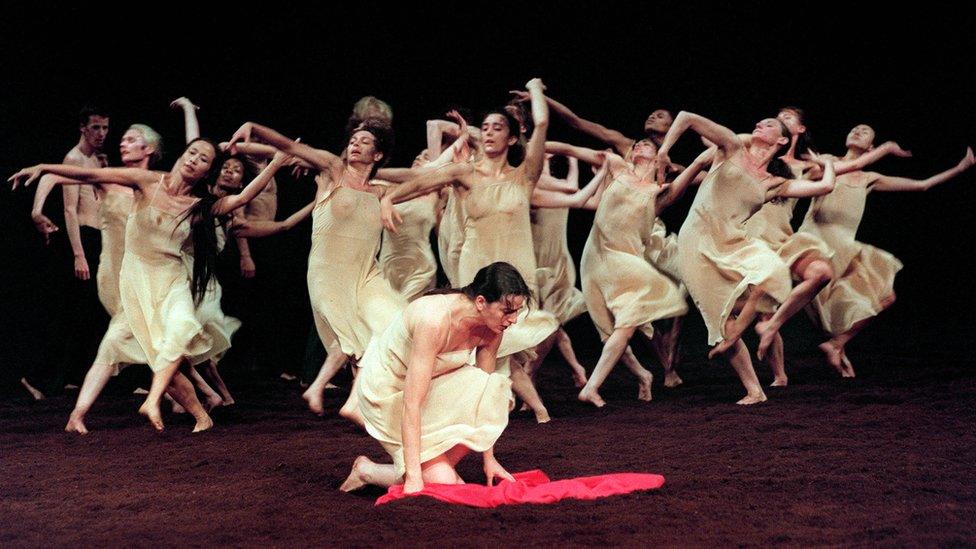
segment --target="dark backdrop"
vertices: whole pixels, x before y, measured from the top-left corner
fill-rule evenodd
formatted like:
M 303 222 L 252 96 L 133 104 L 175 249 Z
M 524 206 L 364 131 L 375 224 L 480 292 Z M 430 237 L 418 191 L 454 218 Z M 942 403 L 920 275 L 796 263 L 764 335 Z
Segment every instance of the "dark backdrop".
M 845 135 L 853 125 L 866 121 L 877 129 L 879 142 L 892 138 L 916 154 L 911 160 L 883 160 L 875 169 L 887 173 L 920 177 L 953 166 L 975 139 L 972 101 L 973 15 L 920 8 L 909 14 L 882 3 L 861 14 L 822 4 L 783 8 L 780 3 L 744 2 L 716 6 L 686 2 L 572 4 L 565 2 L 496 3 L 461 9 L 458 4 L 419 3 L 390 10 L 365 1 L 345 8 L 301 8 L 271 3 L 263 14 L 213 6 L 156 4 L 117 10 L 11 5 L 0 24 L 3 68 L 0 168 L 5 175 L 30 163 L 59 161 L 78 139 L 76 114 L 82 103 L 95 102 L 111 110 L 111 132 L 105 147 L 117 164 L 116 143 L 130 122 L 147 122 L 167 138 L 167 168 L 182 147 L 182 117 L 166 107 L 171 99 L 184 94 L 199 104 L 202 134 L 224 140 L 245 120 L 255 120 L 335 152 L 342 147 L 342 128 L 355 99 L 371 93 L 393 105 L 398 143 L 393 165 L 406 165 L 424 145 L 424 122 L 454 104 L 478 110 L 501 104 L 531 77 L 542 76 L 551 94 L 584 116 L 637 136 L 648 113 L 658 106 L 701 113 L 742 132 L 786 103 L 805 108 L 819 149 L 841 155 Z M 912 353 L 963 353 L 971 338 L 973 301 L 968 265 L 971 254 L 974 176 L 972 172 L 927 194 L 872 194 L 858 238 L 895 253 L 907 265 L 898 278 L 899 303 L 865 335 L 864 341 Z M 4 191 L 0 192 L 3 237 L 2 364 L 12 372 L 39 355 L 52 308 L 46 287 L 54 278 L 27 216 L 32 193 Z M 291 312 L 274 334 L 298 355 L 309 319 L 304 276 L 308 226 L 275 241 L 258 273 L 274 268 L 280 308 Z M 281 180 L 279 212 L 293 211 L 312 196 L 312 185 Z M 574 211 L 568 240 L 577 259 L 593 216 Z M 595 146 L 554 119 L 550 137 Z M 690 196 L 663 215 L 671 230 L 677 230 L 690 202 Z M 695 139 L 686 138 L 672 157 L 685 162 L 696 152 Z

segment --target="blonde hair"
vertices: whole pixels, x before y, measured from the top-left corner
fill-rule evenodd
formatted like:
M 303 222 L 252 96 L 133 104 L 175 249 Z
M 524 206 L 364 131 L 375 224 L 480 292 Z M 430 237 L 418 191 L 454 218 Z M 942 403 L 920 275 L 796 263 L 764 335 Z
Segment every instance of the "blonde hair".
M 146 124 L 131 124 L 128 130 L 134 130 L 140 133 L 147 145 L 153 148 L 153 152 L 151 156 L 151 164 L 157 163 L 163 157 L 162 138 L 160 134 L 147 125 Z
M 353 105 L 352 118 L 362 122 L 369 118 L 380 119 L 388 124 L 392 124 L 393 114 L 392 109 L 389 104 L 373 96 L 365 96 L 360 99 Z

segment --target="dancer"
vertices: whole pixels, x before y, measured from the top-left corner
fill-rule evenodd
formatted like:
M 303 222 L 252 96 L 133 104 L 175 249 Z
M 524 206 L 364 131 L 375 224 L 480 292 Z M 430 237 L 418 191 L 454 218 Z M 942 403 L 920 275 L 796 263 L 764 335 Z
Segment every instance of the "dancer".
M 542 171 L 548 116 L 541 79 L 532 79 L 525 85 L 532 96 L 532 116 L 535 127 L 527 146 L 524 162 L 513 168 L 509 156 L 517 153 L 519 123 L 504 108 L 491 112 L 483 119 L 481 129 L 484 157 L 475 163 L 454 163 L 392 188 L 382 199 L 384 224 L 395 231 L 396 214 L 392 205 L 453 183 L 464 208 L 464 241 L 458 264 L 458 278 L 464 284 L 469 283 L 484 264 L 497 261 L 505 261 L 515 266 L 532 289 L 535 285 L 536 270 L 529 217 L 529 199 Z M 559 323 L 551 314 L 540 310 L 531 310 L 515 329 L 507 333 L 500 355 L 505 358 L 524 351 L 530 351 L 543 342 L 551 342 Z M 516 358 L 510 369 L 516 393 L 531 407 L 539 423 L 550 421 L 549 415 L 523 366 L 543 355 L 523 354 Z M 503 363 L 498 369 L 505 372 L 510 367 Z
M 189 143 L 170 173 L 162 173 L 136 168 L 111 168 L 95 169 L 43 164 L 22 170 L 10 177 L 15 187 L 22 179 L 28 184 L 46 172 L 72 179 L 59 181 L 62 185 L 73 181 L 87 184 L 104 183 L 131 186 L 136 192 L 136 199 L 126 232 L 125 253 L 120 275 L 120 297 L 133 332 L 143 349 L 154 374 L 149 393 L 140 410 L 158 431 L 164 428 L 159 402 L 165 390 L 197 419 L 194 432 L 209 429 L 214 424 L 197 398 L 191 384 L 178 370 L 184 362 L 199 363 L 224 350 L 215 346 L 214 333 L 230 333 L 222 326 L 210 331 L 198 321 L 195 309 L 202 301 L 211 282 L 216 253 L 215 215 L 224 215 L 245 204 L 259 193 L 274 171 L 284 163 L 283 156 L 240 194 L 215 200 L 206 188 L 217 158 L 217 148 L 208 140 L 198 139 Z M 184 248 L 192 249 L 192 265 L 188 265 Z
M 487 482 L 490 486 L 495 478 L 514 480 L 494 458 L 493 447 L 507 425 L 512 400 L 511 383 L 506 375 L 496 372 L 496 360 L 503 333 L 517 322 L 519 311 L 531 297 L 531 291 L 517 269 L 500 261 L 480 269 L 470 284 L 458 290 L 439 290 L 417 299 L 405 308 L 382 334 L 373 340 L 362 361 L 362 381 L 358 386 L 360 408 L 368 433 L 379 441 L 393 459 L 393 464 L 378 464 L 361 455 L 356 459 L 350 474 L 339 489 L 348 492 L 368 484 L 387 487 L 402 481 L 406 493 L 419 492 L 427 483 L 464 484 L 454 467 L 470 451 L 482 452 Z
M 547 151 L 570 155 L 590 163 L 604 159 L 610 182 L 597 207 L 593 225 L 585 246 L 581 263 L 584 296 L 587 308 L 605 344 L 600 358 L 589 379 L 578 395 L 579 400 L 600 407 L 606 405 L 598 391 L 614 366 L 627 353 L 629 340 L 638 330 L 652 341 L 654 334 L 653 321 L 685 315 L 687 310 L 684 294 L 670 278 L 660 273 L 646 258 L 647 234 L 660 210 L 673 202 L 711 159 L 711 151 L 703 152 L 688 170 L 684 171 L 670 188 L 656 181 L 656 146 L 647 138 L 634 146 L 629 163 L 618 155 L 552 142 L 547 144 Z M 623 361 L 639 380 L 638 399 L 650 401 L 652 376 L 631 354 Z
M 682 111 L 676 118 L 657 155 L 659 181 L 663 179 L 670 161 L 668 155 L 671 147 L 686 130 L 691 128 L 717 146 L 714 167 L 702 183 L 689 213 L 679 233 L 678 261 L 682 277 L 708 328 L 708 344 L 715 345 L 709 356 L 725 354 L 748 392 L 738 404 L 753 404 L 767 400 L 752 368 L 751 358 L 739 337 L 758 312 L 776 311 L 770 322 L 777 325 L 794 314 L 814 296 L 810 288 L 792 287 L 788 268 L 770 248 L 745 234 L 744 223 L 767 201 L 777 197 L 800 197 L 824 194 L 832 190 L 834 182 L 833 163 L 827 161 L 823 180 L 817 182 L 793 178 L 785 163 L 779 159 L 787 150 L 791 141 L 789 130 L 777 119 L 769 118 L 758 122 L 749 139 L 741 138 L 727 128 L 696 114 Z
M 955 177 L 974 166 L 974 156 L 971 146 L 956 166 L 925 179 L 910 179 L 857 170 L 838 176 L 837 185 L 831 193 L 813 200 L 800 228 L 800 232 L 815 235 L 824 241 L 834 251 L 831 261 L 837 278 L 815 298 L 813 304 L 823 329 L 831 338 L 819 346 L 830 365 L 844 377 L 854 377 L 855 371 L 845 352 L 846 344 L 876 316 L 895 302 L 894 277 L 902 267 L 902 263 L 888 252 L 855 240 L 857 229 L 863 216 L 868 192 L 876 191 L 924 191 Z M 852 128 L 846 139 L 847 153 L 839 162 L 856 161 L 873 149 L 875 133 L 872 127 L 862 124 Z M 816 159 L 829 161 L 829 157 Z
M 392 129 L 376 119 L 366 119 L 349 134 L 345 160 L 331 153 L 294 141 L 267 127 L 247 121 L 230 139 L 228 148 L 233 152 L 238 141 L 248 142 L 253 135 L 274 147 L 305 161 L 318 170 L 316 204 L 313 214 L 312 247 L 309 255 L 308 286 L 317 330 L 328 352 L 328 358 L 305 396 L 313 412 L 322 413 L 322 393 L 329 381 L 349 358 L 360 358 L 371 338 L 387 327 L 406 302 L 383 277 L 376 260 L 382 232 L 379 199 L 386 188 L 373 177 L 392 150 Z M 355 390 L 339 413 L 360 425 Z

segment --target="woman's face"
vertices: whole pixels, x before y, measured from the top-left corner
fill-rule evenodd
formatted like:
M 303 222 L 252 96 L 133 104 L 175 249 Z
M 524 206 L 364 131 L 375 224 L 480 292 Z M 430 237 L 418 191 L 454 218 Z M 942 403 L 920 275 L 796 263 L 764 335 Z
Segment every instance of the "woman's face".
M 238 158 L 232 158 L 226 160 L 223 164 L 214 189 L 213 190 L 213 195 L 221 197 L 241 191 L 244 169 L 243 163 Z
M 358 130 L 351 136 L 347 146 L 346 155 L 349 162 L 355 162 L 371 164 L 377 162 L 382 158 L 382 154 L 376 150 L 375 136 L 370 132 L 366 130 Z
M 863 150 L 869 150 L 873 147 L 873 143 L 875 138 L 875 132 L 869 125 L 861 124 L 854 127 L 849 133 L 846 140 L 846 146 L 849 148 L 855 148 Z
M 657 153 L 657 147 L 648 139 L 643 139 L 635 143 L 632 150 L 631 157 L 635 162 L 639 157 L 647 160 L 655 160 Z
M 789 139 L 782 134 L 782 125 L 776 118 L 768 118 L 757 123 L 752 133 L 753 139 L 770 145 L 782 145 L 788 143 Z
M 776 118 L 785 125 L 792 135 L 797 135 L 805 132 L 805 127 L 801 122 L 797 113 L 790 109 L 784 109 L 779 112 Z
M 209 171 L 216 156 L 216 152 L 212 145 L 204 141 L 195 141 L 184 152 L 180 160 L 180 166 L 179 171 L 182 177 L 187 181 L 194 182 L 199 180 L 206 176 Z
M 129 129 L 124 134 L 120 143 L 120 154 L 122 162 L 128 165 L 133 164 L 137 164 L 154 152 L 147 144 L 142 134 L 138 131 L 134 129 Z
M 503 115 L 496 113 L 492 113 L 485 118 L 481 125 L 482 141 L 485 153 L 489 155 L 495 155 L 505 153 L 509 147 L 515 144 L 517 137 L 511 134 L 507 119 Z
M 488 302 L 480 295 L 478 300 L 483 320 L 488 328 L 496 333 L 502 333 L 510 326 L 516 323 L 519 312 L 526 302 L 524 296 L 508 295 L 495 302 Z
M 673 118 L 667 110 L 661 109 L 657 109 L 649 115 L 645 122 L 644 128 L 645 132 L 651 132 L 661 134 L 666 133 L 672 124 L 673 122 Z

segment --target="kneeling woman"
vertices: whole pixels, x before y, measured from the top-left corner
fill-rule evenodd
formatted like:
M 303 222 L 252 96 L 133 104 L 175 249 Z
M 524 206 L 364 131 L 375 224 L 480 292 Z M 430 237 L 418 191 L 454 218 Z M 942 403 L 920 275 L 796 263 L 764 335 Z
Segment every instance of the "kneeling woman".
M 496 355 L 505 329 L 514 324 L 520 310 L 531 298 L 529 287 L 516 269 L 508 263 L 496 262 L 480 269 L 470 284 L 458 290 L 436 290 L 412 302 L 382 334 L 371 342 L 361 362 L 362 372 L 358 388 L 359 404 L 367 431 L 383 445 L 393 458 L 394 464 L 377 464 L 362 456 L 358 457 L 349 476 L 339 489 L 350 492 L 367 484 L 387 487 L 402 481 L 406 494 L 422 490 L 425 483 L 456 484 L 464 483 L 455 470 L 457 462 L 470 451 L 483 452 L 484 470 L 489 484 L 496 478 L 512 479 L 493 457 L 493 446 L 506 426 L 513 401 L 509 376 L 495 373 Z

